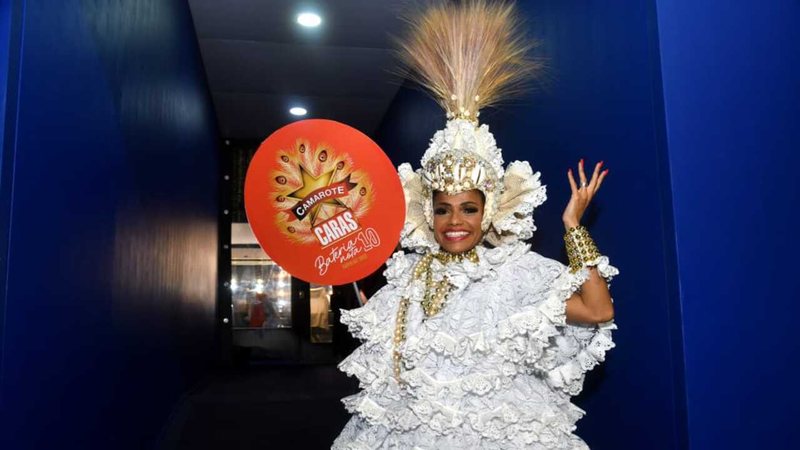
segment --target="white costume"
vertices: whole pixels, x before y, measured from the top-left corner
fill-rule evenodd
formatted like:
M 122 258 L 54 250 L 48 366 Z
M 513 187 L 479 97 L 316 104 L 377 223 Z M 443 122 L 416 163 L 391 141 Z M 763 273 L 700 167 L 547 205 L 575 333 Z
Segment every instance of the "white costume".
M 398 252 L 391 258 L 385 273 L 388 283 L 364 307 L 342 313 L 342 321 L 363 344 L 338 365 L 341 370 L 359 379 L 362 391 L 342 400 L 353 416 L 332 446 L 336 449 L 573 449 L 588 448 L 574 433 L 575 422 L 585 413 L 569 401 L 581 390 L 585 372 L 594 367 L 614 345 L 611 338 L 612 323 L 588 326 L 566 324 L 565 302 L 588 279 L 590 265 L 608 280 L 619 272 L 602 255 L 575 270 L 531 251 L 524 241 L 534 234 L 532 210 L 546 199 L 545 189 L 527 162 L 515 161 L 504 168 L 501 153 L 486 125 L 477 126 L 477 110 L 482 87 L 467 84 L 467 92 L 452 95 L 457 104 L 447 106 L 449 120 L 445 129 L 436 133 L 416 173 L 406 163 L 398 168 L 406 195 L 407 213 L 401 244 L 411 252 Z M 432 231 L 431 192 L 455 193 L 478 188 L 486 197 L 482 227 L 489 245 L 478 245 L 470 258 L 442 258 Z M 472 99 L 472 116 L 450 112 L 464 109 L 463 98 Z M 495 13 L 478 0 L 478 14 Z M 448 14 L 462 14 L 458 6 L 446 6 Z M 475 24 L 474 16 L 463 23 Z M 437 298 L 431 292 L 446 292 Z
M 612 323 L 596 327 L 565 325 L 564 302 L 586 279 L 587 269 L 572 275 L 562 264 L 536 254 L 520 243 L 490 249 L 480 248 L 478 265 L 465 261 L 442 268 L 457 287 L 445 309 L 438 315 L 424 320 L 421 307 L 409 309 L 408 338 L 402 350 L 412 368 L 402 374 L 406 385 L 399 385 L 392 375 L 392 328 L 400 296 L 419 296 L 422 286 L 411 281 L 411 270 L 418 255 L 396 253 L 386 272 L 389 283 L 363 307 L 349 312 L 341 318 L 364 343 L 339 365 L 340 369 L 359 378 L 363 391 L 342 401 L 353 415 L 332 448 L 340 449 L 414 448 L 439 449 L 586 448 L 580 438 L 572 434 L 583 411 L 570 403 L 569 397 L 580 392 L 585 372 L 604 359 L 605 351 L 613 347 L 611 337 Z M 615 272 L 605 261 L 598 268 L 604 276 Z

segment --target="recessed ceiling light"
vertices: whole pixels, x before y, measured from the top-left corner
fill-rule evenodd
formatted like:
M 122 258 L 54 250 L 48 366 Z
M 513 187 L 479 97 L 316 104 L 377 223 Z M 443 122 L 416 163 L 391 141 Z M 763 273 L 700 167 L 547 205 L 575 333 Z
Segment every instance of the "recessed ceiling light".
M 297 15 L 297 23 L 305 27 L 316 27 L 320 25 L 322 21 L 321 17 L 318 14 L 307 12 Z
M 307 114 L 307 110 L 305 108 L 301 107 L 292 107 L 289 111 L 292 115 L 299 116 L 303 116 Z

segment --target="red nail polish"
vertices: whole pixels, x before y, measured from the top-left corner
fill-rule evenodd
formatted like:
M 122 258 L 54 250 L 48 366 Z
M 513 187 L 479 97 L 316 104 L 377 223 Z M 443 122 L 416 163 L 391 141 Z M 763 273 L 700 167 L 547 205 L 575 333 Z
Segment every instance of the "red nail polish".
M 603 165 L 604 161 L 600 161 L 599 164 L 601 167 Z
M 603 172 L 606 174 L 610 173 L 609 172 L 609 169 L 607 169 Z
M 579 162 L 580 165 L 583 165 L 584 161 L 584 159 L 581 159 Z

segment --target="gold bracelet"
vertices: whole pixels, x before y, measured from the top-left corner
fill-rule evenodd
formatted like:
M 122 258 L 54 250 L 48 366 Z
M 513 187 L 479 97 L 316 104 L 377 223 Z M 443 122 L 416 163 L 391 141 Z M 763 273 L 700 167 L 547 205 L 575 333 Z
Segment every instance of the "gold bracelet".
M 569 263 L 570 271 L 574 273 L 581 269 L 588 262 L 596 260 L 601 255 L 597 247 L 584 226 L 579 226 L 571 228 L 565 233 L 564 237 Z

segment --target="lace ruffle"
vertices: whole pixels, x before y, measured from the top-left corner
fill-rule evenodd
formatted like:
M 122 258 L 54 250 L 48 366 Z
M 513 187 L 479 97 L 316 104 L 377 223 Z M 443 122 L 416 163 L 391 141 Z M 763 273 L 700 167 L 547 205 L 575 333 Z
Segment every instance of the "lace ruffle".
M 386 311 L 376 308 L 367 308 L 366 306 L 359 309 L 353 310 L 341 310 L 342 315 L 340 319 L 343 324 L 347 325 L 350 332 L 353 336 L 363 341 L 382 342 L 391 337 L 391 323 L 387 322 L 390 318 Z M 373 299 L 367 304 L 371 303 L 378 299 Z
M 507 363 L 535 365 L 542 355 L 545 348 L 550 345 L 550 339 L 560 333 L 557 324 L 563 324 L 564 305 L 560 294 L 554 294 L 546 301 L 539 305 L 515 314 L 497 323 L 493 329 L 483 330 L 467 336 L 456 337 L 444 331 L 427 332 L 423 330 L 418 334 L 408 338 L 403 348 L 403 353 L 409 361 L 420 361 L 433 352 L 463 363 L 474 363 L 476 359 L 492 354 L 498 355 Z M 505 368 L 504 373 L 507 377 L 523 370 Z
M 492 227 L 488 232 L 486 238 L 490 243 L 497 246 L 531 238 L 536 229 L 532 215 L 534 209 L 546 201 L 546 187 L 541 184 L 539 172 L 533 173 L 528 161 L 514 161 L 507 167 L 503 181 L 504 189 L 498 200 L 497 214 L 492 218 Z
M 547 371 L 547 383 L 553 387 L 573 396 L 579 394 L 582 390 L 585 374 L 598 364 L 604 361 L 606 352 L 615 346 L 610 332 L 618 327 L 611 322 L 599 325 L 597 330 L 586 327 L 571 326 L 566 329 L 563 336 L 559 339 L 556 348 L 550 351 L 555 353 L 553 360 L 558 361 L 557 365 Z
M 612 279 L 619 274 L 619 270 L 615 266 L 610 265 L 608 257 L 604 256 L 598 256 L 595 260 L 584 263 L 584 268 L 579 272 L 585 272 L 584 278 L 588 278 L 588 273 L 587 269 L 590 267 L 595 267 L 600 275 L 605 279 L 609 286 Z
M 467 431 L 475 434 L 488 441 L 527 444 L 539 443 L 554 448 L 562 448 L 564 442 L 569 442 L 575 429 L 574 423 L 585 414 L 582 410 L 569 403 L 553 406 L 543 411 L 540 405 L 534 404 L 521 396 L 513 401 L 491 402 L 482 402 L 483 408 L 474 408 L 468 411 L 449 406 L 437 401 L 424 398 L 405 398 L 399 401 L 387 402 L 382 404 L 365 391 L 345 398 L 342 401 L 348 411 L 361 417 L 374 427 L 382 427 L 395 432 L 406 433 L 420 429 L 441 436 L 453 436 Z
M 515 449 L 538 450 L 566 449 L 573 450 L 588 450 L 588 446 L 577 436 L 571 435 L 557 443 L 548 442 L 546 438 L 540 439 L 548 443 L 538 442 L 532 434 L 520 433 L 521 438 L 505 439 L 493 441 L 485 439 L 481 436 L 476 434 L 456 433 L 432 436 L 419 428 L 408 432 L 398 433 L 380 426 L 371 426 L 360 416 L 354 415 L 332 446 L 332 450 L 366 450 L 389 449 L 438 450 L 456 450 L 471 449 L 492 450 L 511 450 Z
M 430 216 L 430 204 L 432 200 L 429 196 L 424 195 L 423 181 L 419 173 L 414 171 L 409 163 L 403 163 L 398 168 L 398 172 L 404 192 L 406 208 L 406 220 L 401 235 L 400 246 L 419 253 L 424 253 L 428 250 L 437 251 L 439 247 L 435 240 L 431 226 L 432 220 Z

